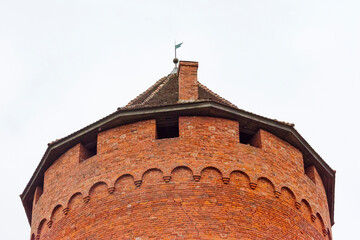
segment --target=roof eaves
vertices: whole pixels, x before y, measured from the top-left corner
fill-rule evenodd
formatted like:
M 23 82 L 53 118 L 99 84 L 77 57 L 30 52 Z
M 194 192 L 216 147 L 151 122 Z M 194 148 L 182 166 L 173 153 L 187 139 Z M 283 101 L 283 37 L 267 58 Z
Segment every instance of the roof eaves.
M 225 103 L 235 108 L 239 108 L 238 107 L 229 101 L 217 94 L 208 88 L 204 85 L 199 82 L 198 81 L 199 87 L 201 87 L 206 91 L 211 94 L 223 101 Z
M 119 113 L 122 113 L 127 112 L 133 110 L 138 110 L 150 108 L 150 109 L 157 108 L 155 107 L 143 107 L 139 106 L 132 109 L 131 107 L 130 109 L 124 108 L 118 108 L 118 110 L 101 119 L 79 130 L 72 133 L 65 137 L 61 138 L 49 143 L 48 145 L 48 149 L 55 146 L 59 143 L 66 139 L 70 138 L 73 136 L 75 136 L 80 133 L 85 129 L 90 128 L 104 122 L 105 121 L 109 119 L 111 119 Z M 293 127 L 294 125 L 261 116 L 235 107 L 235 111 L 240 111 L 246 116 L 251 119 L 256 120 L 251 116 L 255 116 L 266 121 L 274 121 L 277 123 L 283 124 L 287 126 Z M 197 101 L 185 103 L 178 103 L 173 105 L 184 105 L 194 103 L 214 103 L 216 104 L 215 102 L 207 100 L 197 100 Z M 164 105 L 162 106 L 157 106 L 159 107 L 174 106 L 172 105 Z M 46 151 L 45 153 L 42 159 L 45 157 Z M 224 105 L 223 105 L 224 107 L 229 107 Z M 37 169 L 41 163 L 41 161 L 38 166 Z M 222 105 L 221 103 L 217 103 L 218 104 Z M 37 171 L 36 169 L 35 172 Z
M 292 134 L 309 152 L 315 158 L 331 177 L 332 181 L 330 184 L 332 189 L 329 189 L 331 196 L 328 196 L 329 203 L 331 220 L 333 225 L 334 201 L 334 189 L 335 171 L 330 168 L 326 163 L 302 137 L 295 129 L 294 126 L 286 123 L 271 119 L 227 105 L 226 104 L 207 100 L 199 100 L 201 101 L 188 102 L 152 107 L 143 107 L 126 109 L 122 108 L 111 114 L 77 131 L 65 137 L 51 143 L 49 145 L 34 173 L 23 192 L 20 196 L 23 202 L 29 222 L 31 218 L 31 209 L 25 206 L 25 201 L 33 185 L 45 164 L 48 157 L 53 150 L 66 143 L 72 140 L 79 138 L 89 132 L 94 131 L 111 122 L 121 117 L 142 115 L 143 114 L 155 114 L 186 110 L 195 110 L 201 108 L 208 108 L 208 107 L 217 109 L 236 115 L 261 123 L 267 126 L 271 126 L 278 129 L 282 129 Z

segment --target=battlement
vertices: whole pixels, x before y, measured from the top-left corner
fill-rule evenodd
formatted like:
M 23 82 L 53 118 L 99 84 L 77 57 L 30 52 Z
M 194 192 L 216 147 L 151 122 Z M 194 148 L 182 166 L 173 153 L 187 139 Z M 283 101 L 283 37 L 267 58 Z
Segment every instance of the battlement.
M 251 139 L 252 144 L 244 144 L 240 142 L 241 134 L 238 121 L 211 117 L 181 116 L 178 118 L 179 130 L 179 137 L 157 139 L 157 129 L 156 120 L 146 120 L 113 128 L 99 133 L 97 139 L 97 154 L 84 160 L 84 151 L 88 151 L 79 143 L 59 157 L 45 173 L 42 195 L 34 205 L 33 211 L 32 230 L 33 234 L 39 234 L 43 231 L 48 232 L 53 231 L 57 221 L 67 222 L 63 218 L 74 209 L 71 205 L 75 197 L 79 209 L 84 208 L 88 201 L 92 202 L 94 189 L 102 187 L 104 193 L 123 192 L 122 187 L 126 185 L 131 194 L 140 194 L 144 186 L 151 186 L 154 192 L 159 194 L 158 187 L 161 191 L 178 178 L 195 188 L 197 183 L 217 182 L 224 192 L 214 194 L 226 194 L 229 185 L 239 184 L 246 188 L 254 199 L 261 198 L 268 198 L 281 206 L 287 203 L 287 207 L 291 206 L 296 214 L 302 214 L 321 233 L 330 229 L 331 224 L 329 218 L 325 190 L 315 168 L 311 171 L 317 181 L 312 180 L 305 172 L 302 155 L 299 150 L 268 132 L 260 129 Z M 126 179 L 126 184 L 119 184 L 119 179 Z M 51 229 L 43 230 L 46 223 Z M 114 200 L 121 203 L 122 199 Z M 243 188 L 236 186 L 238 190 Z
M 197 62 L 180 61 L 178 69 L 160 80 L 127 104 L 108 116 L 66 137 L 50 143 L 40 163 L 21 196 L 31 227 L 31 239 L 170 239 L 304 239 L 318 240 L 331 239 L 331 226 L 334 222 L 334 197 L 335 173 L 294 128 L 294 124 L 266 118 L 240 109 L 198 82 L 197 71 L 199 66 Z

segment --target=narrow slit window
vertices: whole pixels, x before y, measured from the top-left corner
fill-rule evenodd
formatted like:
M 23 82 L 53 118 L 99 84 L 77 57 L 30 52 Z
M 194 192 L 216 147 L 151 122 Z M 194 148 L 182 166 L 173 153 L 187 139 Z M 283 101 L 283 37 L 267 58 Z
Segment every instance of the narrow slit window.
M 180 137 L 179 136 L 179 128 L 178 117 L 164 117 L 166 118 L 156 120 L 156 133 L 157 139 L 172 138 Z

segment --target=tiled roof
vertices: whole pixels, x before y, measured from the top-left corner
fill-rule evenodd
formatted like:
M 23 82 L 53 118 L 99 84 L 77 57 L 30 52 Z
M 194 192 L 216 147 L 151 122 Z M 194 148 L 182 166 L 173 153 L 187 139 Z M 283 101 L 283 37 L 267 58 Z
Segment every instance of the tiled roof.
M 243 119 L 251 121 L 254 125 L 254 128 L 262 128 L 272 132 L 278 136 L 284 137 L 289 143 L 302 149 L 307 160 L 307 164 L 317 166 L 322 172 L 329 202 L 331 218 L 333 223 L 334 200 L 335 172 L 331 169 L 302 137 L 296 131 L 293 124 L 267 118 L 238 108 L 233 104 L 210 90 L 205 86 L 198 82 L 198 99 L 190 102 L 183 102 L 179 101 L 179 82 L 177 73 L 172 73 L 167 76 L 162 78 L 149 88 L 130 102 L 125 106 L 117 109 L 117 111 L 63 138 L 54 141 L 48 144 L 48 148 L 21 196 L 29 221 L 31 221 L 33 193 L 35 188 L 43 179 L 44 173 L 49 166 L 64 152 L 72 146 L 82 141 L 90 136 L 96 136 L 99 131 L 133 121 L 156 117 L 158 113 L 181 111 L 187 114 L 193 114 L 200 110 L 205 114 L 213 117 L 213 110 L 220 116 L 228 117 L 230 113 L 234 120 L 240 121 Z M 150 111 L 153 107 L 157 111 Z
M 178 104 L 182 104 L 178 101 L 179 97 L 179 85 L 178 76 L 176 73 L 172 73 L 157 81 L 150 87 L 145 91 L 129 102 L 126 106 L 117 108 L 117 111 L 146 108 L 151 107 L 155 107 Z M 204 85 L 198 82 L 198 99 L 193 102 L 213 101 L 218 103 L 238 109 L 238 107 L 220 96 L 212 91 Z M 280 123 L 285 124 L 294 128 L 294 124 L 281 121 L 275 119 L 271 119 Z M 64 138 L 60 138 L 48 143 L 49 146 L 58 142 Z M 264 116 L 259 115 L 240 109 L 245 112 L 258 116 L 262 117 Z
M 164 106 L 169 105 L 178 104 L 179 94 L 179 85 L 178 76 L 176 73 L 172 73 L 167 76 L 162 78 L 149 88 L 131 101 L 127 105 L 123 107 L 118 108 L 118 110 L 137 109 L 148 107 Z M 226 105 L 235 108 L 239 109 L 237 106 L 225 99 L 220 96 L 212 91 L 204 85 L 198 82 L 198 99 L 194 101 L 211 101 Z M 292 127 L 294 127 L 294 123 L 289 123 L 272 119 L 274 120 Z M 261 116 L 251 112 L 247 112 L 259 116 Z
M 151 107 L 169 105 L 177 104 L 179 97 L 179 83 L 177 74 L 172 73 L 158 81 L 144 92 L 131 101 L 124 107 L 118 109 L 118 110 L 133 109 L 147 107 Z M 216 102 L 229 106 L 237 108 L 235 105 L 221 97 L 207 88 L 207 87 L 200 83 L 199 82 L 198 89 L 198 101 L 206 100 L 210 100 Z

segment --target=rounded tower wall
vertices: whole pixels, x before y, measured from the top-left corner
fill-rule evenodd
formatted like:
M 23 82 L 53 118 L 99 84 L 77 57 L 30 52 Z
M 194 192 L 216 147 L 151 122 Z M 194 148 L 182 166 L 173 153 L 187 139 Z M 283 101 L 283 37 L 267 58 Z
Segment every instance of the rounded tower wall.
M 121 126 L 98 133 L 96 155 L 92 156 L 82 144 L 78 144 L 67 151 L 45 171 L 42 195 L 33 201 L 32 234 L 37 235 L 44 239 L 59 239 L 62 235 L 74 240 L 89 237 L 93 239 L 130 238 L 141 237 L 146 231 L 161 232 L 166 236 L 189 238 L 211 238 L 211 234 L 218 234 L 213 238 L 239 238 L 242 231 L 245 236 L 269 237 L 271 233 L 284 231 L 285 236 L 301 236 L 303 240 L 315 235 L 315 239 L 324 239 L 323 229 L 330 230 L 330 220 L 325 190 L 320 177 L 315 168 L 308 168 L 306 175 L 301 152 L 286 142 L 266 131 L 260 129 L 247 144 L 240 143 L 239 122 L 221 118 L 195 116 L 178 118 L 179 137 L 158 139 L 156 120 L 147 120 Z M 299 229 L 307 229 L 303 234 Z M 145 236 L 153 236 L 150 232 Z

